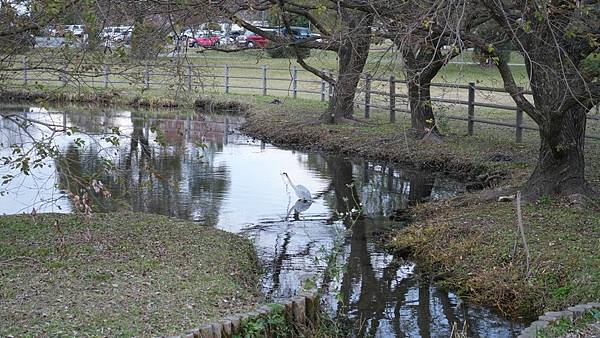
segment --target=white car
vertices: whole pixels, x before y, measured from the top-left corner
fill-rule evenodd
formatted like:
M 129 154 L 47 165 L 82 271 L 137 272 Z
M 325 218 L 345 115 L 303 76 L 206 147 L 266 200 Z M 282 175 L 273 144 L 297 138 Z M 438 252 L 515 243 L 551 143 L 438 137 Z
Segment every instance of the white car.
M 114 27 L 107 27 L 103 29 L 101 35 L 102 39 L 106 40 L 110 40 L 114 42 L 121 42 L 125 41 L 126 42 L 130 40 L 133 30 L 134 26 L 118 26 Z
M 84 34 L 84 26 L 82 25 L 67 25 L 66 24 L 65 29 L 66 32 L 70 32 L 73 36 L 78 37 L 82 37 Z

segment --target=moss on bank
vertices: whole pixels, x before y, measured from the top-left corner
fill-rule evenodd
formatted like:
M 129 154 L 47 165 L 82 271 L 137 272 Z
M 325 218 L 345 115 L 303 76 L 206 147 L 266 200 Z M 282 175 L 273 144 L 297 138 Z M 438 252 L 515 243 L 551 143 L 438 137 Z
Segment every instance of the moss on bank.
M 44 214 L 33 217 L 26 215 L 0 217 L 0 336 L 31 336 L 153 336 L 179 333 L 222 315 L 252 307 L 258 299 L 256 287 L 258 278 L 257 261 L 252 244 L 246 239 L 192 222 L 155 215 L 132 213 L 95 214 L 90 223 L 73 215 Z

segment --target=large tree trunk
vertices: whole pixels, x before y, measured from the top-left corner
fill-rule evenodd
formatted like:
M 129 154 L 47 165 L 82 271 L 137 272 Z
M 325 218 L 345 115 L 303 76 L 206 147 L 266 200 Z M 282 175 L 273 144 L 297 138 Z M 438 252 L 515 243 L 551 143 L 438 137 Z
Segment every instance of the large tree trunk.
M 542 196 L 566 196 L 576 193 L 597 196 L 585 179 L 584 138 L 586 123 L 586 114 L 598 101 L 598 88 L 592 85 L 592 80 L 597 74 L 589 70 L 585 61 L 597 51 L 597 46 L 588 43 L 585 39 L 586 34 L 595 34 L 598 30 L 599 12 L 594 10 L 582 16 L 577 6 L 548 5 L 544 20 L 536 20 L 539 3 L 527 2 L 515 7 L 514 17 L 521 16 L 524 21 L 533 23 L 525 33 L 518 22 L 515 27 L 507 18 L 506 9 L 501 2 L 489 1 L 481 1 L 490 15 L 507 36 L 514 38 L 513 45 L 519 48 L 524 56 L 533 98 L 532 103 L 518 86 L 507 60 L 501 53 L 491 52 L 505 86 L 517 105 L 531 117 L 539 127 L 541 140 L 539 156 L 535 169 L 522 190 L 527 200 L 534 200 Z M 586 33 L 568 34 L 575 26 L 592 29 Z M 480 47 L 490 49 L 486 43 L 478 43 Z
M 411 130 L 414 137 L 420 139 L 427 135 L 439 135 L 433 110 L 431 99 L 431 81 L 437 74 L 444 64 L 445 57 L 439 53 L 434 46 L 423 44 L 417 49 L 412 45 L 400 44 L 399 48 L 402 52 L 405 65 L 410 109 L 411 113 Z
M 535 169 L 525 185 L 523 192 L 527 200 L 536 200 L 543 196 L 564 196 L 578 193 L 589 195 L 594 193 L 590 186 L 585 179 L 584 142 L 586 123 L 586 108 L 580 105 L 576 105 L 563 115 L 562 121 L 556 121 L 549 123 L 552 128 L 541 125 L 540 130 L 541 143 L 538 160 Z
M 597 195 L 585 179 L 584 142 L 585 144 L 586 114 L 593 105 L 585 88 L 587 87 L 578 70 L 572 67 L 571 63 L 562 62 L 562 53 L 554 47 L 547 47 L 544 42 L 533 40 L 531 46 L 533 50 L 530 54 L 531 61 L 526 63 L 534 102 L 534 109 L 525 110 L 538 124 L 540 131 L 540 149 L 535 169 L 522 190 L 526 200 L 536 200 L 544 196 L 568 196 L 574 194 L 582 194 L 588 196 Z M 544 36 L 549 38 L 552 34 L 548 33 Z
M 364 60 L 361 65 L 354 60 L 342 60 L 345 59 L 352 59 L 352 51 L 345 51 L 339 54 L 339 71 L 337 80 L 333 88 L 333 96 L 330 98 L 328 115 L 325 119 L 326 122 L 333 123 L 337 123 L 345 119 L 351 119 L 353 115 L 354 99 L 356 94 L 356 90 L 364 64 Z M 361 70 L 357 72 L 358 67 Z
M 371 27 L 373 20 L 371 14 L 357 13 L 347 9 L 342 9 L 344 20 L 348 25 L 348 31 L 343 33 L 344 35 L 338 51 L 338 75 L 333 87 L 333 95 L 330 99 L 328 111 L 322 117 L 323 121 L 329 123 L 336 123 L 344 120 L 353 118 L 353 109 L 356 90 L 368 56 L 371 39 Z
M 422 138 L 426 135 L 432 133 L 437 134 L 439 133 L 437 128 L 431 100 L 430 81 L 424 81 L 420 82 L 410 78 L 407 82 L 411 115 L 411 130 L 416 138 Z

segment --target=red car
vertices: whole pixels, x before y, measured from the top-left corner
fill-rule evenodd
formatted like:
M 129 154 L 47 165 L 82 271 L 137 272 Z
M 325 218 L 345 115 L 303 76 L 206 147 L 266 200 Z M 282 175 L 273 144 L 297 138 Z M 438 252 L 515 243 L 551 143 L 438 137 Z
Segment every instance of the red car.
M 263 48 L 267 46 L 269 39 L 268 41 L 265 37 L 255 34 L 251 34 L 246 37 L 246 46 L 250 48 Z
M 219 43 L 220 37 L 217 35 L 213 35 L 207 34 L 199 37 L 194 38 L 190 39 L 189 45 L 190 47 L 194 47 L 199 46 L 207 48 L 208 47 L 213 47 L 219 45 Z

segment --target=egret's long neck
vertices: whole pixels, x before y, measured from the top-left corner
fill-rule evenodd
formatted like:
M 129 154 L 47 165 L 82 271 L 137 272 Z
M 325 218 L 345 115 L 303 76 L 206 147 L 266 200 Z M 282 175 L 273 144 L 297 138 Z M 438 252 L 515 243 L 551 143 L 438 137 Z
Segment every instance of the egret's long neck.
M 294 184 L 293 183 L 287 174 L 285 174 L 285 176 L 287 179 L 289 183 L 293 188 L 294 186 Z

